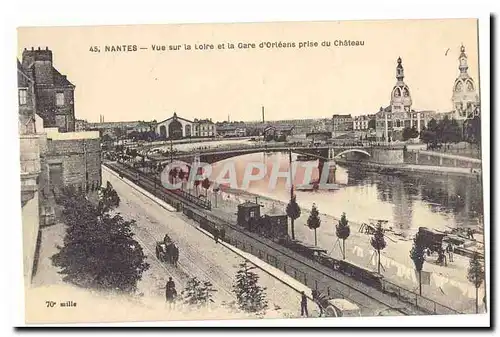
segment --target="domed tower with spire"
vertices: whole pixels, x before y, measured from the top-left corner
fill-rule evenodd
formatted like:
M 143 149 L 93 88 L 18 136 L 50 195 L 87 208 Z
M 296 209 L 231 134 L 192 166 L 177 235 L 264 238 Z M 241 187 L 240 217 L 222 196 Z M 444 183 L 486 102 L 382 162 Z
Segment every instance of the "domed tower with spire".
M 410 112 L 412 103 L 409 87 L 405 84 L 404 79 L 404 70 L 401 59 L 402 58 L 398 57 L 397 62 L 396 73 L 396 77 L 397 81 L 391 93 L 391 107 L 392 113 L 398 114 L 399 113 Z
M 453 89 L 452 100 L 454 115 L 455 119 L 460 120 L 472 119 L 475 116 L 479 116 L 479 96 L 478 96 L 473 78 L 468 73 L 467 56 L 465 52 L 465 48 L 462 44 L 460 48 L 459 63 L 459 70 L 460 72 L 454 83 Z

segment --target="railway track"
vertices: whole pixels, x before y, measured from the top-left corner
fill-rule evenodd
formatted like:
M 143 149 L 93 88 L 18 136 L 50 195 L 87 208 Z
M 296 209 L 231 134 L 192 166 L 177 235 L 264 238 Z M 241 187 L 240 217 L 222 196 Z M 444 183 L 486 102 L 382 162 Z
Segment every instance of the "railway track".
M 184 199 L 179 195 L 174 192 L 162 188 L 158 188 L 158 184 L 149 177 L 144 174 L 139 174 L 132 169 L 120 164 L 107 162 L 103 164 L 110 169 L 123 176 L 142 187 L 146 190 L 154 195 L 159 196 L 162 201 L 166 199 L 175 202 L 179 202 L 194 211 L 202 214 L 208 220 L 222 225 L 250 239 L 257 242 L 273 252 L 277 252 L 281 255 L 283 255 L 327 277 L 332 281 L 340 284 L 370 300 L 378 303 L 388 309 L 396 311 L 404 315 L 410 314 L 402 308 L 394 307 L 387 303 L 382 301 L 359 290 L 350 285 L 327 274 L 309 263 L 300 260 L 291 254 L 287 253 L 284 249 L 279 249 L 264 241 L 256 238 L 235 225 L 231 224 L 227 220 L 211 214 L 191 201 Z M 420 310 L 419 314 L 426 314 L 427 312 Z M 367 306 L 358 302 L 359 305 L 365 307 Z

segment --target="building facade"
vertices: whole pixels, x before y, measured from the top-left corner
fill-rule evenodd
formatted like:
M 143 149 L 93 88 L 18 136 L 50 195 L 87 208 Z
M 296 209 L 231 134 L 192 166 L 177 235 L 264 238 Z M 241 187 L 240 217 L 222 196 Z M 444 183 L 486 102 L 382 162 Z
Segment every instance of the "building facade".
M 369 124 L 370 120 L 375 119 L 375 115 L 361 115 L 359 116 L 355 116 L 353 119 L 353 130 L 356 131 L 367 131 L 369 128 Z
M 462 45 L 460 49 L 459 62 L 459 75 L 454 82 L 452 98 L 453 113 L 452 115 L 456 120 L 463 121 L 474 118 L 475 116 L 479 116 L 480 112 L 480 103 L 479 96 L 477 93 L 474 80 L 468 73 L 467 56 L 465 52 L 465 47 Z
M 349 114 L 344 115 L 338 114 L 334 114 L 332 117 L 332 130 L 333 132 L 340 131 L 352 131 L 353 129 L 353 119 L 351 115 Z
M 221 123 L 217 123 L 216 126 L 216 131 L 218 136 L 223 137 L 244 137 L 247 135 L 247 131 L 246 126 L 242 123 L 236 123 L 225 122 Z
M 37 258 L 40 242 L 40 228 L 45 225 L 53 224 L 55 217 L 54 207 L 56 192 L 67 185 L 82 191 L 96 190 L 101 184 L 101 166 L 100 141 L 98 132 L 74 132 L 75 124 L 73 105 L 73 92 L 74 86 L 52 67 L 52 53 L 48 50 L 28 50 L 23 51 L 23 63 L 17 61 L 19 118 L 21 185 L 21 209 L 23 232 L 23 250 L 25 286 L 29 286 L 33 276 L 36 272 Z
M 211 121 L 213 120 L 209 119 L 203 119 L 201 120 L 195 119 L 193 123 L 193 129 L 194 131 L 192 136 L 197 137 L 215 137 L 217 133 L 216 132 L 216 124 Z
M 88 128 L 88 122 L 85 120 L 76 119 L 75 122 L 75 131 L 77 132 L 86 131 Z
M 32 46 L 31 51 L 25 48 L 22 54 L 21 66 L 24 73 L 28 75 L 34 82 L 34 98 L 36 101 L 36 113 L 43 119 L 44 127 L 56 127 L 62 132 L 66 132 L 75 131 L 74 91 L 75 87 L 72 83 L 53 66 L 53 60 L 52 51 L 47 48 L 43 50 L 39 48 L 35 50 Z M 23 88 L 19 88 L 19 105 L 23 105 L 28 94 Z

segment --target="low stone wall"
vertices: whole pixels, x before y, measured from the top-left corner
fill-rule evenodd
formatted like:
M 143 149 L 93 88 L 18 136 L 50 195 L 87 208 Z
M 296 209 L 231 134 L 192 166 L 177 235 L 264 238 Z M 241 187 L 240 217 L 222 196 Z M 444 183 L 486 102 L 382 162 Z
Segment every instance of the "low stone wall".
M 386 149 L 382 148 L 374 148 L 369 152 L 371 152 L 371 156 L 369 160 L 371 162 L 382 164 L 404 164 L 404 156 L 403 149 L 393 148 Z
M 404 157 L 403 148 L 392 147 L 386 148 L 377 148 L 375 147 L 370 149 L 366 149 L 370 156 L 360 152 L 348 152 L 343 156 L 345 160 L 352 161 L 357 161 L 361 162 L 379 164 L 388 165 L 392 164 L 396 165 L 404 163 Z
M 50 181 L 55 185 L 60 184 L 66 186 L 73 186 L 77 189 L 83 189 L 87 188 L 91 190 L 97 188 L 101 183 L 101 157 L 100 142 L 98 138 L 96 139 L 75 139 L 53 140 L 48 140 L 48 147 L 47 160 L 49 164 L 49 171 L 51 165 L 60 165 L 60 177 L 59 181 Z M 61 188 L 61 186 L 53 186 Z
M 463 159 L 450 156 L 449 157 L 445 154 L 435 153 L 435 154 L 429 151 L 407 151 L 404 155 L 404 164 L 425 165 L 434 166 L 467 168 L 480 169 L 481 167 L 481 162 L 477 160 L 471 158 L 463 157 Z

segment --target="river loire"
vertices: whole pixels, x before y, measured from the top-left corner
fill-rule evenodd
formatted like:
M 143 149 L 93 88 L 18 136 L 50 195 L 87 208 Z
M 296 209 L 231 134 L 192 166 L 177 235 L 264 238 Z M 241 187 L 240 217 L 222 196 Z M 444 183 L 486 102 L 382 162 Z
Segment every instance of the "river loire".
M 359 223 L 367 222 L 371 219 L 385 219 L 398 231 L 405 236 L 412 234 L 421 226 L 442 230 L 459 227 L 470 227 L 478 229 L 482 213 L 482 194 L 480 182 L 475 178 L 466 178 L 439 176 L 407 176 L 397 177 L 368 172 L 357 168 L 337 166 L 336 175 L 336 183 L 340 185 L 338 190 L 297 191 L 297 201 L 301 207 L 308 209 L 315 203 L 321 212 L 338 218 L 344 211 L 349 220 Z M 278 166 L 281 173 L 288 170 L 288 155 L 279 153 L 269 154 L 260 153 L 241 156 L 222 161 L 214 165 L 214 175 L 229 163 L 235 165 L 238 178 L 238 185 L 242 183 L 242 177 L 246 167 L 251 163 L 264 163 L 268 170 L 262 179 L 251 182 L 245 190 L 249 192 L 284 202 L 288 202 L 290 191 L 285 177 L 279 178 L 275 187 L 269 187 L 272 167 Z M 318 169 L 316 164 L 312 174 L 312 179 L 318 178 Z M 297 174 L 293 184 L 301 183 L 303 178 Z M 294 161 L 298 158 L 293 154 Z

